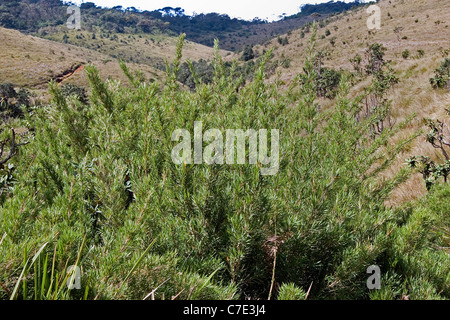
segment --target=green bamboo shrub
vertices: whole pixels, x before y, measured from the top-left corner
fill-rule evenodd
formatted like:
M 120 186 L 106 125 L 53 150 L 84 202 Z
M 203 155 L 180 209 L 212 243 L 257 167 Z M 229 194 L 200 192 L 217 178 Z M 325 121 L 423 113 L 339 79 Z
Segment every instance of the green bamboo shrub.
M 450 218 L 448 214 L 450 208 L 447 200 L 450 194 L 450 189 L 448 185 L 437 185 L 432 191 L 413 208 L 405 209 L 401 226 L 392 231 L 391 244 L 386 254 L 391 257 L 389 269 L 382 280 L 385 285 L 378 291 L 371 292 L 371 299 L 408 299 L 412 300 L 425 299 L 432 300 L 448 299 L 450 290 L 450 263 L 449 254 Z
M 439 278 L 447 269 L 442 250 L 427 245 L 429 230 L 442 221 L 437 213 L 428 210 L 412 213 L 406 209 L 388 209 L 383 204 L 392 190 L 409 176 L 406 168 L 391 179 L 380 180 L 379 176 L 413 136 L 393 146 L 388 141 L 406 122 L 385 130 L 374 138 L 369 131 L 375 120 L 371 117 L 357 121 L 358 103 L 347 98 L 349 85 L 344 76 L 340 83 L 334 110 L 323 111 L 316 101 L 315 26 L 306 57 L 304 73 L 296 78 L 287 91 L 282 91 L 280 81 L 266 82 L 265 67 L 272 56 L 270 51 L 261 59 L 251 82 L 244 85 L 234 68 L 227 69 L 219 54 L 217 41 L 213 65 L 212 83 L 201 83 L 191 65 L 195 90 L 183 90 L 176 77 L 181 65 L 183 35 L 179 41 L 177 55 L 163 82 L 146 83 L 120 63 L 131 84 L 128 88 L 116 80 L 103 81 L 94 67 L 86 67 L 91 89 L 88 105 L 73 96 L 66 98 L 57 84 L 51 84 L 52 105 L 37 108 L 27 119 L 30 142 L 14 161 L 16 182 L 14 189 L 1 205 L 0 218 L 2 239 L 0 246 L 1 298 L 12 298 L 109 299 L 302 299 L 307 297 L 313 299 L 361 299 L 378 298 L 366 288 L 367 266 L 380 264 L 389 285 L 383 292 L 383 297 L 394 298 L 397 291 L 417 297 L 429 297 L 408 284 L 426 283 L 435 297 L 448 298 L 448 279 Z M 174 130 L 186 129 L 193 134 L 195 121 L 202 121 L 204 129 L 280 129 L 280 165 L 277 175 L 263 176 L 259 170 L 263 163 L 238 165 L 174 164 L 170 156 L 176 143 L 171 140 Z M 81 266 L 81 290 L 68 290 L 63 281 L 70 265 Z M 409 235 L 422 239 L 420 251 L 416 253 Z M 421 273 L 433 257 L 440 262 L 426 274 Z M 39 258 L 31 268 L 26 262 L 36 254 Z M 415 231 L 422 220 L 430 222 Z M 408 259 L 398 260 L 407 252 Z
M 283 284 L 279 291 L 278 296 L 278 300 L 306 300 L 307 295 L 306 294 L 302 289 L 297 287 L 293 284 Z

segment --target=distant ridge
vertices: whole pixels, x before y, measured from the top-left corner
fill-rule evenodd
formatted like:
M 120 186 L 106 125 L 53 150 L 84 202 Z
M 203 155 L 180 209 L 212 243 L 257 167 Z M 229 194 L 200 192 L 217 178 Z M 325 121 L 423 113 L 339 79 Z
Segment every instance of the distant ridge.
M 80 5 L 82 12 L 82 29 L 89 32 L 98 31 L 116 33 L 141 34 L 164 34 L 174 36 L 185 32 L 188 40 L 212 47 L 216 38 L 220 39 L 221 49 L 237 51 L 248 45 L 260 44 L 278 35 L 294 30 L 315 19 L 320 20 L 330 15 L 339 13 L 353 8 L 362 4 L 359 0 L 351 3 L 346 3 L 341 1 L 318 4 L 307 4 L 302 6 L 302 11 L 298 14 L 284 17 L 281 21 L 270 22 L 257 18 L 250 21 L 230 17 L 226 14 L 210 13 L 191 16 L 185 14 L 182 8 L 167 7 L 152 11 L 140 11 L 133 7 L 125 8 L 121 6 L 116 6 L 112 8 L 102 8 L 97 6 L 92 2 L 86 2 Z M 4 0 L 0 6 L 0 26 L 40 36 L 45 36 L 52 33 L 55 27 L 64 26 L 68 17 L 66 11 L 68 4 L 60 0 Z

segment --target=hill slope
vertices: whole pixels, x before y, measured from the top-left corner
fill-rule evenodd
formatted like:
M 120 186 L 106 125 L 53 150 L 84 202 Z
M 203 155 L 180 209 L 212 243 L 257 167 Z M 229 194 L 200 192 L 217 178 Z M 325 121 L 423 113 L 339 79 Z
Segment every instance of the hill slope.
M 68 81 L 81 85 L 87 86 L 87 79 L 82 71 L 84 65 L 91 63 L 97 67 L 103 77 L 111 77 L 127 81 L 116 60 L 108 56 L 89 49 L 81 48 L 75 46 L 63 44 L 23 34 L 18 31 L 2 28 L 0 28 L 0 40 L 3 45 L 3 50 L 0 51 L 1 70 L 0 75 L 0 83 L 7 82 L 11 82 L 16 86 L 32 88 L 46 88 L 48 82 L 52 79 L 59 82 Z M 133 70 L 141 70 L 147 78 L 158 78 L 162 76 L 162 73 L 149 66 L 145 65 L 131 64 L 130 67 Z
M 392 100 L 392 117 L 399 123 L 413 113 L 417 114 L 416 121 L 400 134 L 404 137 L 419 129 L 427 130 L 422 121 L 423 118 L 442 118 L 445 112 L 444 107 L 450 107 L 450 93 L 446 90 L 435 90 L 431 87 L 429 79 L 434 75 L 434 70 L 439 67 L 450 48 L 450 29 L 448 23 L 450 19 L 450 1 L 430 0 L 425 1 L 381 0 L 376 4 L 381 7 L 382 25 L 380 30 L 368 30 L 366 22 L 369 16 L 364 7 L 360 9 L 334 17 L 332 22 L 318 30 L 317 50 L 330 54 L 324 60 L 324 66 L 328 68 L 354 70 L 349 60 L 358 54 L 365 60 L 365 51 L 370 43 L 380 43 L 387 48 L 385 60 L 391 60 L 391 64 L 400 81 L 389 94 L 388 98 Z M 258 53 L 273 47 L 275 59 L 289 61 L 289 67 L 282 70 L 280 78 L 287 87 L 298 73 L 302 71 L 309 34 L 302 35 L 303 28 L 286 35 L 289 43 L 282 47 L 275 38 L 268 44 L 254 48 Z M 393 203 L 402 202 L 416 198 L 426 192 L 424 184 L 420 175 L 415 176 L 393 195 Z M 400 168 L 407 157 L 414 155 L 428 155 L 435 159 L 441 155 L 420 137 L 409 152 L 400 156 L 390 170 L 394 172 Z M 370 77 L 361 80 L 352 90 L 352 96 L 361 93 L 370 83 Z M 333 106 L 333 101 L 324 99 L 320 104 L 325 107 Z M 411 54 L 406 60 L 401 54 L 407 50 Z M 419 50 L 424 50 L 424 56 L 420 54 Z M 237 54 L 230 58 L 240 58 Z
M 116 6 L 112 8 L 102 8 L 91 2 L 81 3 L 82 26 L 83 30 L 93 32 L 119 34 L 129 34 L 164 35 L 175 36 L 181 33 L 186 33 L 188 40 L 212 47 L 216 37 L 222 42 L 222 48 L 229 50 L 239 50 L 246 46 L 265 42 L 273 37 L 297 28 L 312 20 L 312 14 L 322 19 L 329 15 L 344 11 L 359 5 L 359 2 L 346 3 L 341 1 L 331 2 L 314 5 L 303 5 L 300 14 L 284 17 L 284 19 L 271 23 L 256 17 L 253 21 L 230 18 L 227 14 L 209 13 L 190 16 L 185 14 L 182 8 L 167 7 L 152 11 L 140 11 L 133 7 L 126 8 L 121 6 Z M 48 35 L 54 32 L 53 27 L 63 27 L 68 17 L 66 11 L 68 4 L 58 0 L 7 0 L 0 3 L 0 26 L 38 35 Z
M 111 35 L 111 38 L 104 38 L 99 34 L 98 39 L 92 39 L 92 34 L 85 31 L 74 31 L 67 32 L 69 41 L 73 44 L 59 42 L 24 34 L 18 31 L 0 27 L 0 39 L 4 48 L 0 53 L 1 68 L 0 77 L 0 83 L 9 82 L 18 87 L 26 87 L 32 89 L 46 89 L 49 81 L 53 79 L 58 82 L 68 82 L 87 87 L 88 81 L 83 69 L 85 65 L 92 64 L 97 67 L 102 78 L 115 78 L 127 83 L 128 81 L 119 66 L 118 59 L 126 61 L 132 71 L 142 71 L 147 80 L 164 78 L 165 59 L 171 62 L 176 54 L 176 38 L 165 36 L 158 37 L 147 35 L 140 37 L 131 35 L 117 34 Z M 187 41 L 184 47 L 183 61 L 190 59 L 194 61 L 201 59 L 210 59 L 213 55 L 213 49 L 205 46 Z M 53 34 L 53 39 L 62 41 L 62 36 L 66 33 L 62 32 Z M 222 50 L 222 54 L 226 56 L 227 52 Z
M 171 61 L 176 56 L 176 49 L 177 37 L 160 34 L 155 35 L 147 34 L 117 33 L 111 33 L 103 32 L 97 27 L 96 31 L 76 30 L 69 30 L 64 27 L 56 27 L 44 37 L 47 39 L 69 44 L 90 49 L 109 56 L 114 59 L 122 59 L 127 62 L 131 62 L 148 65 L 161 70 L 165 70 L 165 60 Z M 202 59 L 206 60 L 211 58 L 213 54 L 213 48 L 186 40 L 183 49 L 183 61 L 190 59 L 194 61 Z M 231 53 L 222 49 L 220 53 L 224 56 Z

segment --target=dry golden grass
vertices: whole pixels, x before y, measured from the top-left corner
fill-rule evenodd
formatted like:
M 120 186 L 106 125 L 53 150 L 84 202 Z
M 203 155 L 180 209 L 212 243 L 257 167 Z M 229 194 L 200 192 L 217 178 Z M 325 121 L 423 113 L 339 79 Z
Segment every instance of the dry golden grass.
M 128 84 L 128 82 L 118 64 L 118 58 L 135 61 L 127 63 L 131 71 L 142 71 L 146 79 L 163 79 L 165 73 L 151 65 L 156 62 L 163 64 L 166 58 L 169 62 L 175 57 L 177 37 L 143 35 L 141 39 L 138 35 L 131 35 L 117 34 L 117 40 L 101 38 L 100 34 L 96 34 L 96 39 L 92 39 L 92 32 L 71 30 L 67 33 L 72 41 L 80 46 L 68 44 L 23 34 L 15 30 L 0 28 L 0 40 L 4 48 L 0 53 L 0 83 L 8 81 L 19 87 L 25 87 L 31 89 L 37 94 L 39 99 L 46 101 L 48 97 L 47 92 L 47 85 L 50 80 L 66 74 L 63 78 L 63 82 L 68 82 L 87 87 L 88 83 L 86 75 L 83 71 L 83 66 L 90 63 L 97 67 L 102 78 L 113 78 Z M 195 60 L 212 58 L 214 49 L 198 44 L 186 41 L 183 50 L 183 59 Z M 54 35 L 56 40 L 62 40 L 63 32 Z M 225 56 L 228 52 L 221 50 L 221 54 Z M 89 48 L 81 47 L 82 43 Z
M 74 73 L 69 77 L 65 77 L 63 82 L 67 81 L 84 86 L 88 86 L 88 81 L 82 67 L 76 68 L 90 63 L 96 66 L 104 79 L 109 77 L 120 80 L 127 84 L 127 80 L 119 66 L 117 61 L 108 56 L 89 49 L 59 43 L 23 34 L 15 30 L 0 28 L 0 41 L 3 45 L 3 49 L 0 53 L 0 83 L 7 82 L 11 82 L 16 86 L 25 87 L 33 90 L 37 94 L 40 99 L 46 100 L 47 96 L 47 86 L 50 79 L 57 77 L 66 73 L 70 70 L 77 68 Z M 134 71 L 138 70 L 142 71 L 147 79 L 154 78 L 154 79 L 163 77 L 163 73 L 149 66 L 130 63 L 129 68 Z
M 329 49 L 331 58 L 325 64 L 330 67 L 352 69 L 349 59 L 358 53 L 363 56 L 368 43 L 380 42 L 388 49 L 386 59 L 394 61 L 398 69 L 402 70 L 408 67 L 410 60 L 404 60 L 401 56 L 401 52 L 406 49 L 410 50 L 413 56 L 417 55 L 417 50 L 421 49 L 425 50 L 425 58 L 415 61 L 427 67 L 424 71 L 434 69 L 439 66 L 439 62 L 434 59 L 439 56 L 438 47 L 450 48 L 450 30 L 447 23 L 450 17 L 450 2 L 439 0 L 429 0 L 425 1 L 415 0 L 408 1 L 396 0 L 381 0 L 377 5 L 381 7 L 382 19 L 381 30 L 374 30 L 369 32 L 366 22 L 369 16 L 363 7 L 357 11 L 337 16 L 337 20 L 318 30 L 317 49 Z M 265 48 L 276 47 L 275 56 L 279 58 L 283 55 L 292 60 L 291 66 L 284 76 L 285 80 L 290 80 L 298 72 L 302 70 L 305 51 L 308 40 L 308 33 L 304 38 L 300 38 L 300 29 L 288 36 L 289 44 L 281 47 L 275 39 L 265 46 L 257 46 L 256 50 L 260 52 Z M 394 31 L 398 26 L 403 28 L 400 34 L 400 41 Z M 326 29 L 331 30 L 331 35 L 322 39 Z M 332 37 L 336 37 L 336 43 L 334 47 L 329 43 Z M 438 26 L 435 21 L 442 21 Z M 401 39 L 405 35 L 408 39 Z
M 177 37 L 173 37 L 160 34 L 153 35 L 147 34 L 124 34 L 118 33 L 109 35 L 102 32 L 92 32 L 80 30 L 68 30 L 62 26 L 48 31 L 50 32 L 46 38 L 63 43 L 63 35 L 67 36 L 67 42 L 74 45 L 91 49 L 110 56 L 114 58 L 120 58 L 124 60 L 157 67 L 164 68 L 164 62 L 166 59 L 170 62 L 176 57 L 176 51 Z M 183 47 L 183 61 L 189 59 L 196 61 L 201 59 L 210 60 L 213 55 L 214 49 L 203 45 L 186 40 Z M 224 56 L 231 53 L 222 49 L 220 53 Z

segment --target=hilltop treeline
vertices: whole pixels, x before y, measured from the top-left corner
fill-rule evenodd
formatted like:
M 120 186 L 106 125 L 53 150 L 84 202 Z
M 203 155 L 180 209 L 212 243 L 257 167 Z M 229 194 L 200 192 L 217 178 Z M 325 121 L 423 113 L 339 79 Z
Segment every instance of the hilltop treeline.
M 298 16 L 307 16 L 315 13 L 320 14 L 327 15 L 341 12 L 349 10 L 356 6 L 357 6 L 364 2 L 360 0 L 354 0 L 356 1 L 347 3 L 342 1 L 330 1 L 326 3 L 314 4 L 306 4 L 301 6 L 301 12 L 295 15 L 290 16 L 285 18 L 292 18 Z

